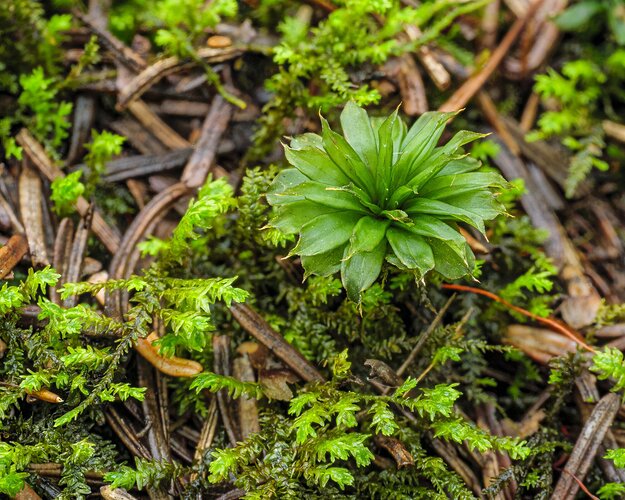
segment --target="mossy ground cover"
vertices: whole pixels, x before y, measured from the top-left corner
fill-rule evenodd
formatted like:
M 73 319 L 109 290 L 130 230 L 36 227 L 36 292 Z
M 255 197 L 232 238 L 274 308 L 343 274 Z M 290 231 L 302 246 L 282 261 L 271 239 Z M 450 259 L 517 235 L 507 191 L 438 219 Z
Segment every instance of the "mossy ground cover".
M 7 0 L 0 5 L 0 278 L 0 494 L 17 498 L 247 498 L 536 499 L 625 497 L 625 440 L 622 403 L 625 390 L 625 200 L 623 196 L 625 40 L 625 1 L 612 1 L 364 0 L 65 1 Z

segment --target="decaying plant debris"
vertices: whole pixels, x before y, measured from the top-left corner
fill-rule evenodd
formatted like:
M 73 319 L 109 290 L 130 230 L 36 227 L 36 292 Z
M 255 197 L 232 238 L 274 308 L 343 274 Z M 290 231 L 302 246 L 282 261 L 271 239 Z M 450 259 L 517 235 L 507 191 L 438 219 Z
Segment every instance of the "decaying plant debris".
M 0 494 L 19 499 L 102 497 L 106 499 L 377 498 L 613 499 L 625 497 L 625 206 L 623 170 L 625 134 L 625 2 L 585 0 L 358 0 L 294 2 L 290 0 L 91 0 L 87 2 L 7 0 L 0 4 L 0 278 Z

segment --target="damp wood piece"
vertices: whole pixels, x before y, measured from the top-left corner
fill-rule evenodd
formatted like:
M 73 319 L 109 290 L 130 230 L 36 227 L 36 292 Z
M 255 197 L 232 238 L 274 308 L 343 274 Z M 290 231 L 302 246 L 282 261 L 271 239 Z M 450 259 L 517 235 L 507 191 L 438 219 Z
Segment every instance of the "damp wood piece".
M 509 132 L 505 124 L 502 120 L 496 107 L 489 95 L 485 90 L 480 90 L 477 94 L 477 101 L 484 115 L 493 128 L 495 129 L 501 138 L 506 144 L 508 148 L 515 156 L 519 156 L 520 152 L 520 147 Z
M 574 341 L 550 330 L 543 328 L 538 328 L 517 324 L 508 327 L 504 336 L 502 339 L 504 343 L 511 345 L 519 349 L 536 361 L 542 364 L 547 364 L 552 358 L 560 356 L 566 353 L 574 353 L 578 345 Z
M 159 114 L 196 118 L 204 118 L 210 110 L 210 103 L 198 102 L 186 100 L 181 100 L 165 99 L 160 104 L 157 111 Z
M 283 361 L 306 382 L 317 381 L 322 381 L 325 379 L 314 366 L 307 360 L 278 333 L 257 313 L 247 305 L 234 303 L 230 308 L 233 318 L 250 334 L 263 344 L 279 358 Z
M 151 87 L 165 77 L 192 67 L 198 63 L 181 60 L 177 56 L 172 56 L 155 62 L 136 75 L 126 86 L 122 88 L 118 94 L 116 109 L 119 111 L 126 109 L 131 102 L 139 98 Z M 244 52 L 239 48 L 230 46 L 217 48 L 211 47 L 200 48 L 196 54 L 205 62 L 210 64 L 227 61 L 240 55 Z
M 512 463 L 507 453 L 502 451 L 498 452 L 490 450 L 482 454 L 484 457 L 484 464 L 482 472 L 485 487 L 490 486 L 503 470 L 512 466 Z M 477 418 L 477 425 L 491 434 L 500 437 L 504 436 L 503 429 L 495 414 L 495 407 L 491 402 L 480 406 L 476 408 Z M 501 490 L 494 498 L 497 500 L 509 500 L 513 499 L 517 488 L 516 480 L 511 479 L 503 485 Z
M 0 248 L 0 279 L 4 278 L 11 273 L 14 268 L 28 252 L 28 242 L 26 237 L 22 234 L 16 234 L 11 236 L 5 245 Z
M 218 420 L 218 407 L 216 398 L 212 397 L 208 407 L 207 414 L 202 426 L 200 437 L 197 444 L 194 456 L 194 460 L 199 461 L 202 457 L 205 451 L 211 447 L 215 436 Z
M 149 424 L 145 437 L 147 441 L 147 446 L 153 459 L 158 460 L 171 460 L 169 437 L 166 412 L 169 410 L 160 403 L 159 397 L 161 393 L 158 383 L 159 374 L 145 360 L 139 360 L 137 367 L 139 386 L 146 388 L 141 405 L 143 409 L 145 421 Z
M 421 336 L 410 353 L 399 368 L 396 370 L 397 375 L 401 377 L 414 361 L 427 340 L 433 332 L 440 324 L 444 315 L 455 299 L 455 295 L 452 295 L 438 312 L 432 322 Z
M 615 122 L 608 120 L 604 120 L 602 123 L 602 127 L 604 131 L 607 136 L 620 142 L 625 143 L 625 125 Z
M 65 274 L 64 276 L 65 282 L 76 282 L 80 281 L 83 262 L 87 247 L 87 243 L 91 227 L 93 215 L 93 205 L 91 205 L 85 216 L 81 219 L 75 232 L 67 261 L 67 266 L 64 270 Z M 72 295 L 63 300 L 63 306 L 67 308 L 74 307 L 79 299 L 76 295 Z
M 131 146 L 141 153 L 147 155 L 157 155 L 167 153 L 169 149 L 165 146 L 155 137 L 145 129 L 141 123 L 131 116 L 127 116 L 108 122 L 108 127 L 118 134 L 126 137 Z
M 523 54 L 519 57 L 509 55 L 504 62 L 504 69 L 507 77 L 514 79 L 520 79 L 524 78 L 541 67 L 557 45 L 557 41 L 560 35 L 559 30 L 553 20 L 560 12 L 566 8 L 569 0 L 542 0 L 539 7 L 532 16 L 532 22 L 535 33 L 531 38 L 531 47 Z M 521 9 L 517 9 L 522 16 L 526 16 L 531 6 L 526 3 Z
M 60 477 L 63 472 L 63 468 L 61 464 L 52 462 L 48 462 L 46 463 L 32 463 L 28 465 L 28 470 L 37 474 L 50 477 Z M 87 470 L 85 473 L 85 477 L 92 480 L 102 480 L 103 474 L 99 472 L 91 470 Z
M 132 455 L 142 458 L 147 459 L 151 458 L 150 452 L 145 447 L 138 439 L 137 434 L 127 422 L 114 408 L 109 405 L 104 411 L 104 415 L 108 425 Z
M 547 177 L 544 171 L 531 162 L 527 162 L 527 170 L 535 185 L 539 190 L 539 194 L 545 201 L 548 206 L 553 210 L 562 210 L 566 207 L 566 203 L 561 195 L 553 186 Z
M 525 133 L 529 132 L 533 127 L 536 120 L 537 115 L 540 102 L 540 96 L 536 92 L 532 92 L 527 101 L 523 110 L 521 118 L 519 124 L 521 130 Z
M 109 485 L 105 485 L 100 488 L 100 495 L 106 500 L 137 500 L 137 498 L 130 494 L 123 488 L 113 488 Z
M 57 287 L 51 287 L 49 291 L 51 300 L 58 305 L 62 304 L 57 288 L 67 282 L 65 278 L 70 258 L 74 232 L 74 226 L 72 220 L 67 217 L 62 219 L 58 227 L 54 246 L 53 267 L 60 275 Z
M 391 76 L 396 80 L 399 87 L 402 100 L 402 111 L 409 116 L 417 116 L 423 114 L 429 109 L 423 81 L 420 73 L 415 62 L 410 54 L 405 54 L 397 58 L 391 60 L 384 67 L 389 69 L 389 76 Z
M 438 455 L 460 476 L 470 490 L 471 489 L 480 499 L 482 488 L 481 483 L 469 465 L 460 458 L 454 447 L 450 444 L 438 439 L 434 438 L 430 435 L 429 438 L 429 442 Z
M 496 45 L 496 40 L 499 23 L 499 17 L 501 0 L 493 0 L 487 4 L 484 8 L 481 24 L 481 38 L 480 40 L 482 48 L 484 48 L 492 51 Z
M 95 273 L 88 277 L 87 282 L 94 284 L 99 283 L 105 283 L 109 277 L 108 272 L 103 270 Z M 100 289 L 95 295 L 96 299 L 100 305 L 104 306 L 106 302 L 106 293 L 104 289 Z
M 245 496 L 247 492 L 245 490 L 237 488 L 230 491 L 216 498 L 215 500 L 236 500 Z
M 14 500 L 41 500 L 41 497 L 26 483 L 24 483 L 24 487 L 15 495 Z
M 404 379 L 397 374 L 388 364 L 380 360 L 374 359 L 368 359 L 364 362 L 364 366 L 368 367 L 370 370 L 368 377 L 369 382 L 373 381 L 380 385 L 384 386 L 389 389 L 398 387 L 403 383 Z
M 81 12 L 77 9 L 73 9 L 73 14 L 90 29 L 89 30 L 97 36 L 100 43 L 115 56 L 115 59 L 123 64 L 129 69 L 137 73 L 141 72 L 147 65 L 144 59 L 138 54 L 107 30 L 101 27 L 99 21 Z
M 445 68 L 438 60 L 428 45 L 422 45 L 417 50 L 417 56 L 420 62 L 438 89 L 442 91 L 446 90 L 451 85 L 451 77 Z M 423 34 L 419 27 L 412 25 L 405 25 L 404 31 L 410 41 L 417 41 Z
M 20 212 L 28 243 L 31 259 L 34 267 L 43 266 L 50 264 L 48 253 L 46 248 L 43 225 L 42 206 L 43 194 L 41 180 L 35 171 L 33 171 L 25 161 L 19 179 L 19 192 Z
M 522 154 L 529 160 L 534 163 L 539 167 L 553 180 L 560 186 L 564 188 L 568 174 L 568 170 L 569 158 L 563 150 L 555 148 L 545 141 L 526 142 L 525 138 L 526 132 L 518 122 L 509 116 L 502 116 L 501 118 L 510 134 L 519 146 Z M 580 192 L 584 192 L 583 188 Z
M 47 389 L 43 388 L 36 391 L 31 391 L 27 390 L 26 393 L 31 397 L 41 401 L 56 404 L 62 403 L 64 400 L 57 394 Z
M 128 105 L 128 109 L 137 120 L 155 137 L 165 146 L 170 149 L 190 148 L 191 144 L 168 125 L 153 111 L 150 108 L 143 100 L 136 100 Z
M 494 162 L 508 180 L 522 177 L 527 188 L 521 200 L 521 204 L 535 227 L 546 230 L 549 236 L 544 245 L 545 251 L 560 271 L 560 276 L 567 284 L 568 296 L 561 306 L 561 312 L 565 321 L 574 328 L 580 328 L 592 324 L 600 306 L 601 298 L 586 274 L 578 253 L 574 245 L 568 237 L 557 216 L 550 208 L 542 197 L 536 195 L 541 190 L 536 186 L 524 163 L 509 152 L 502 141 L 496 135 L 492 138 L 502 146 L 498 155 L 494 158 Z
M 615 417 L 620 405 L 620 398 L 617 394 L 609 393 L 598 402 L 590 415 L 583 428 L 551 496 L 551 500 L 574 499 L 580 487 L 578 481 L 583 482 L 594 460 L 600 446 Z
M 170 208 L 183 197 L 189 193 L 187 186 L 181 183 L 177 183 L 158 194 L 139 212 L 124 235 L 119 247 L 119 251 L 115 252 L 109 268 L 109 274 L 112 279 L 126 279 L 132 274 L 140 256 L 137 245 L 151 233 L 159 222 L 163 220 Z M 123 300 L 125 296 L 122 292 L 117 292 L 107 295 L 107 308 L 114 317 L 122 317 L 128 302 Z
M 233 112 L 233 107 L 221 95 L 216 95 L 213 100 L 210 111 L 203 124 L 200 136 L 195 149 L 184 169 L 180 180 L 190 188 L 197 188 L 204 183 L 214 163 L 218 145 L 227 127 Z
M 238 400 L 237 410 L 238 422 L 241 438 L 246 439 L 249 435 L 260 432 L 260 428 L 257 403 L 255 398 L 250 397 L 246 395 L 242 395 Z M 255 382 L 254 370 L 248 357 L 244 355 L 234 359 L 233 364 L 233 374 L 235 378 L 244 382 Z
M 577 391 L 576 402 L 584 423 L 588 422 L 595 404 L 600 398 L 596 383 L 596 376 L 585 370 L 575 380 Z M 621 468 L 615 466 L 613 461 L 605 458 L 607 450 L 620 447 L 611 429 L 608 429 L 602 442 L 598 449 L 597 458 L 600 467 L 610 482 L 614 482 L 625 483 L 625 469 Z
M 96 103 L 94 97 L 89 95 L 78 95 L 74 107 L 74 113 L 72 131 L 69 150 L 66 162 L 71 165 L 76 162 L 84 153 L 84 144 L 89 143 L 90 132 L 94 121 L 96 110 Z
M 47 155 L 42 145 L 25 129 L 21 129 L 16 138 L 17 142 L 24 148 L 24 152 L 43 175 L 51 182 L 58 177 L 64 177 L 63 173 L 52 161 Z M 108 225 L 101 215 L 96 211 L 93 216 L 92 224 L 94 233 L 109 251 L 114 254 L 118 249 L 120 241 L 120 236 L 117 230 Z M 85 215 L 90 205 L 85 198 L 81 196 L 77 199 L 75 207 L 81 216 Z
M 174 377 L 192 377 L 204 371 L 202 365 L 195 361 L 174 356 L 168 357 L 162 356 L 158 351 L 154 343 L 158 339 L 158 335 L 154 331 L 145 338 L 139 338 L 135 344 L 135 348 L 142 357 L 161 373 Z
M 408 467 L 414 465 L 414 459 L 410 453 L 401 441 L 393 437 L 379 434 L 375 436 L 374 440 L 375 444 L 387 450 L 394 460 L 398 469 Z
M 497 47 L 492 53 L 488 61 L 479 72 L 470 77 L 462 86 L 458 88 L 450 98 L 439 108 L 439 111 L 449 112 L 461 110 L 483 86 L 502 61 L 523 29 L 528 20 L 532 17 L 537 8 L 541 4 L 541 0 L 535 0 L 528 9 L 524 17 L 516 20 Z
M 22 234 L 24 233 L 24 228 L 15 210 L 11 204 L 7 199 L 4 194 L 0 193 L 0 206 L 8 217 L 14 232 Z
M 106 182 L 117 182 L 164 172 L 181 168 L 187 162 L 193 151 L 193 148 L 183 148 L 161 154 L 151 154 L 131 156 L 110 161 L 106 165 L 106 169 L 103 177 Z M 71 170 L 85 169 L 86 165 L 79 165 Z
M 235 447 L 242 437 L 232 411 L 234 407 L 233 400 L 225 389 L 221 389 L 216 394 L 218 405 L 224 426 L 231 445 Z M 216 374 L 227 376 L 231 376 L 230 351 L 230 338 L 225 335 L 214 335 L 213 338 L 214 365 L 213 369 Z

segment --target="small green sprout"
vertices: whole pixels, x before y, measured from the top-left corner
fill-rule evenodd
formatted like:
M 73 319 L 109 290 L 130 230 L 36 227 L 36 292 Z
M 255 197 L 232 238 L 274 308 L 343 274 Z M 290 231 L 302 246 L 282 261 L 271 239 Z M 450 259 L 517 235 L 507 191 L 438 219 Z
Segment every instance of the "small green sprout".
M 283 170 L 275 179 L 267 195 L 268 202 L 275 207 L 275 216 L 269 224 L 287 234 L 299 234 L 299 240 L 289 255 L 299 255 L 307 275 L 327 276 L 339 271 L 349 298 L 358 303 L 362 292 L 371 286 L 379 275 L 385 260 L 398 268 L 414 272 L 419 279 L 432 269 L 448 279 L 456 279 L 471 273 L 474 267 L 474 256 L 456 224 L 465 223 L 485 233 L 484 221 L 492 219 L 505 211 L 495 192 L 506 187 L 506 181 L 498 173 L 481 169 L 481 163 L 463 153 L 461 147 L 485 135 L 461 130 L 445 145 L 436 147 L 446 123 L 455 113 L 427 112 L 408 130 L 396 111 L 386 119 L 369 118 L 365 110 L 350 101 L 341 114 L 342 136 L 331 130 L 326 120 L 322 118 L 322 135 L 307 133 L 292 139 L 290 146 L 285 146 L 286 158 L 293 167 Z

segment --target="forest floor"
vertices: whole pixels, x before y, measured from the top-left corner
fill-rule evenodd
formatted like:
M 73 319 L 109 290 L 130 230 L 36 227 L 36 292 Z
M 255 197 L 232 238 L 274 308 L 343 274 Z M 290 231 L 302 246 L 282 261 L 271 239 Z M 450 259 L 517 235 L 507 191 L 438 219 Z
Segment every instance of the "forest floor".
M 521 499 L 625 498 L 625 106 L 625 0 L 340 0 L 181 0 L 67 1 L 3 0 L 0 15 L 0 319 L 0 493 L 18 499 L 103 497 L 107 499 L 470 498 Z M 402 155 L 423 158 L 405 194 L 415 202 L 379 208 L 382 164 L 394 186 Z M 424 176 L 439 154 L 445 154 L 445 168 Z M 423 201 L 437 192 L 445 204 Z

